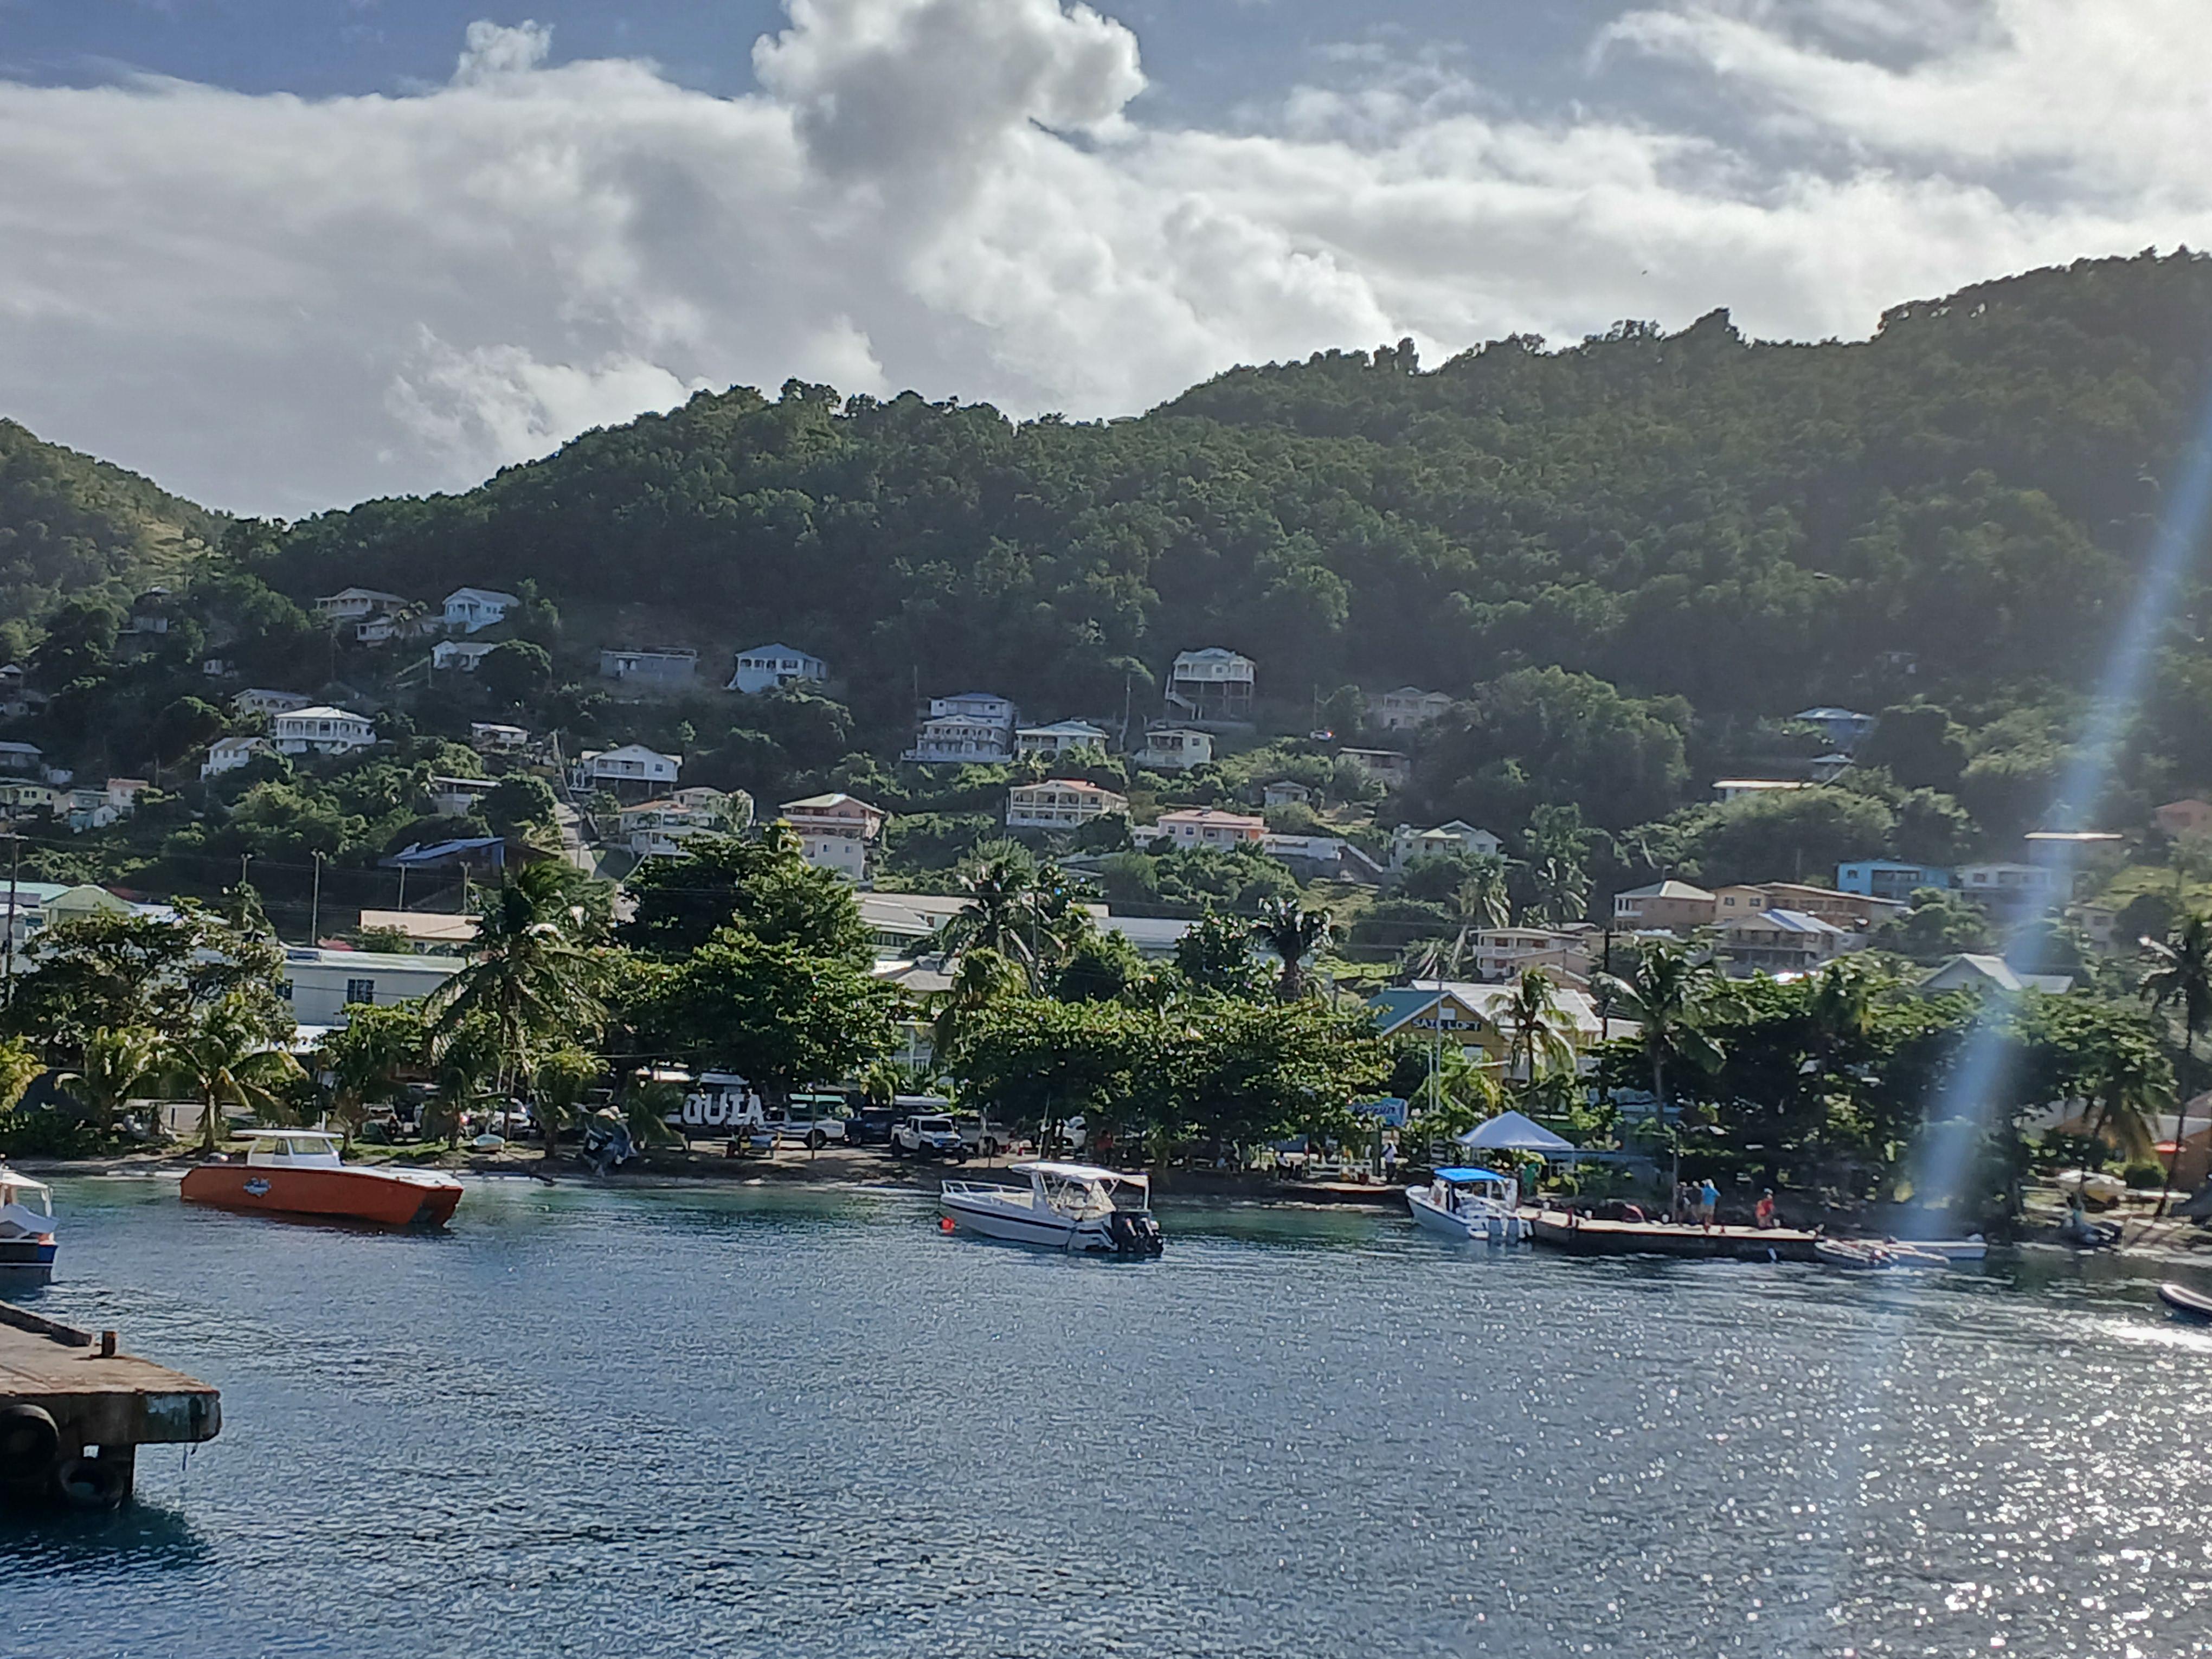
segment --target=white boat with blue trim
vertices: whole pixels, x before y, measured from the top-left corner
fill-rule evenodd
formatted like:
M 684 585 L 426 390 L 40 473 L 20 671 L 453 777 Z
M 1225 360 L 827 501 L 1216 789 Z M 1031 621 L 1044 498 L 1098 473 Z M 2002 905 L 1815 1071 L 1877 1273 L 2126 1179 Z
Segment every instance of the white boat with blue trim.
M 940 1188 L 940 1210 L 948 1224 L 983 1237 L 1066 1252 L 1139 1256 L 1159 1255 L 1164 1249 L 1160 1230 L 1149 1208 L 1149 1177 L 1084 1164 L 1047 1161 L 1015 1164 L 1009 1173 L 1027 1177 L 1027 1186 L 946 1179 Z
M 1406 1193 L 1412 1217 L 1425 1230 L 1460 1239 L 1501 1244 L 1522 1242 L 1531 1237 L 1529 1222 L 1520 1213 L 1516 1180 L 1498 1172 L 1477 1167 L 1455 1167 L 1437 1170 L 1429 1185 L 1407 1187 Z
M 0 1164 L 0 1285 L 19 1288 L 51 1283 L 57 1251 L 51 1188 Z

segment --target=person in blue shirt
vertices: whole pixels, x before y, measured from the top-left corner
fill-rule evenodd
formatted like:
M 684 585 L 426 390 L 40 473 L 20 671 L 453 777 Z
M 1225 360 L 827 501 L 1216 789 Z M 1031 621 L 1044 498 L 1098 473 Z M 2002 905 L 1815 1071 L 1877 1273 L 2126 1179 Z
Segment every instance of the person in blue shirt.
M 1715 1224 L 1719 1194 L 1717 1187 L 1709 1176 L 1703 1182 L 1699 1189 L 1698 1199 L 1700 1221 L 1705 1227 L 1709 1228 Z

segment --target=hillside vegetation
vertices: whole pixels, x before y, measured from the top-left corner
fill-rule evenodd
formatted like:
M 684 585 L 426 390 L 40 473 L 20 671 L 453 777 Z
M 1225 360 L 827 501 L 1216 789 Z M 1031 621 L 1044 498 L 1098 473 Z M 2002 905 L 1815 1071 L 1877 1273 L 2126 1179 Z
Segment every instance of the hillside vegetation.
M 86 455 L 41 441 L 14 422 L 0 418 L 0 629 L 15 623 L 15 651 L 21 649 L 24 625 L 43 616 L 57 601 L 67 598 L 126 599 L 136 587 L 180 570 L 191 556 L 214 544 L 222 535 L 222 517 L 166 492 L 147 479 Z

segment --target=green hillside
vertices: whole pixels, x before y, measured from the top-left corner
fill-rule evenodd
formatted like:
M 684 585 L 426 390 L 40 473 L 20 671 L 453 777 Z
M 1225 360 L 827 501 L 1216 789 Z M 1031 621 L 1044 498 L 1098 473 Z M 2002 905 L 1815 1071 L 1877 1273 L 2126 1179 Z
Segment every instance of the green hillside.
M 126 599 L 136 587 L 178 571 L 190 556 L 219 540 L 223 518 L 166 492 L 139 475 L 41 440 L 15 422 L 0 418 L 0 624 L 31 623 L 62 598 Z

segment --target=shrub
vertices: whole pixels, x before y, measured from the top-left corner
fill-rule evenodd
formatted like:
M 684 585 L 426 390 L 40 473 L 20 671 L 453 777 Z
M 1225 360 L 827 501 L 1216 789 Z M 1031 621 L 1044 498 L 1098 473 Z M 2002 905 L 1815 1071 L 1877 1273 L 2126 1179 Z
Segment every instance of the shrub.
M 99 1149 L 99 1137 L 91 1126 L 74 1115 L 59 1111 L 42 1109 L 15 1111 L 0 1115 L 0 1156 L 13 1158 L 76 1158 L 94 1155 Z
M 2140 1191 L 2159 1189 L 2165 1184 L 2166 1172 L 2162 1165 L 2153 1160 L 2130 1162 L 2125 1168 L 2123 1177 L 2129 1188 Z

